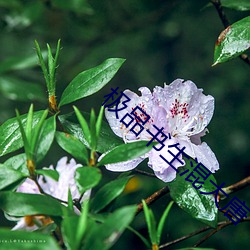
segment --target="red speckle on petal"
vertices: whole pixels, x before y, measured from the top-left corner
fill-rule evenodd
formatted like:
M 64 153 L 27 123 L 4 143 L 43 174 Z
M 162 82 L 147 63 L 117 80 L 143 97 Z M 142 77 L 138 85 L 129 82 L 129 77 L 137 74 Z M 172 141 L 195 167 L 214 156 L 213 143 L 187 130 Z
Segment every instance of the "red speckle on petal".
M 174 103 L 172 103 L 172 109 L 171 107 L 170 111 L 172 115 L 172 119 L 173 118 L 178 115 L 185 120 L 183 121 L 186 122 L 189 117 L 187 108 L 189 104 L 185 103 L 181 103 L 180 105 L 180 103 L 176 98 Z

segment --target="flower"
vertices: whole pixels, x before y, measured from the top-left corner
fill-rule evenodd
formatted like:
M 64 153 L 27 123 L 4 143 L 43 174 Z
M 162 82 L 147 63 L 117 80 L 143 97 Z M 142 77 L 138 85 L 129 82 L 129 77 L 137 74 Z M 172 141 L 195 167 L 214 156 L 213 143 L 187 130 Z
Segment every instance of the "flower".
M 45 169 L 56 170 L 59 174 L 58 181 L 46 176 L 40 176 L 38 179 L 38 183 L 45 193 L 63 201 L 68 201 L 68 190 L 70 190 L 73 199 L 77 199 L 81 196 L 77 188 L 76 183 L 74 179 L 75 172 L 78 167 L 81 167 L 81 165 L 76 163 L 74 159 L 70 159 L 69 163 L 67 157 L 64 157 L 59 160 L 55 169 L 52 165 L 48 168 L 42 168 Z M 37 223 L 39 226 L 46 225 L 53 221 L 48 217 L 42 216 L 25 216 L 20 219 L 17 224 L 12 230 L 20 230 L 20 229 L 29 231 L 33 231 L 38 229 Z M 28 178 L 15 190 L 22 193 L 41 194 L 35 182 Z M 90 190 L 85 192 L 80 202 L 86 200 L 90 195 Z
M 219 164 L 214 154 L 210 148 L 205 142 L 201 142 L 201 137 L 205 135 L 207 130 L 206 128 L 212 117 L 214 110 L 214 98 L 209 95 L 204 95 L 202 89 L 198 89 L 192 81 L 185 81 L 181 79 L 177 79 L 169 85 L 162 87 L 156 86 L 152 93 L 148 88 L 144 87 L 139 88 L 141 96 L 129 90 L 125 90 L 124 94 L 128 96 L 131 100 L 126 103 L 128 107 L 119 112 L 119 119 L 116 119 L 115 112 L 111 112 L 105 109 L 105 114 L 111 128 L 116 135 L 123 138 L 124 142 L 128 143 L 139 140 L 145 140 L 150 141 L 153 137 L 145 130 L 149 130 L 154 135 L 158 132 L 153 125 L 157 126 L 159 129 L 163 127 L 163 133 L 171 135 L 171 139 L 168 139 L 164 142 L 165 146 L 160 152 L 153 149 L 148 153 L 136 159 L 116 164 L 107 164 L 106 169 L 113 171 L 127 171 L 133 169 L 146 158 L 149 158 L 148 165 L 154 172 L 157 177 L 165 182 L 169 182 L 176 178 L 176 171 L 170 166 L 159 156 L 160 154 L 169 162 L 174 158 L 168 151 L 168 146 L 179 143 L 181 149 L 184 145 L 186 147 L 184 152 L 191 157 L 197 159 L 212 172 L 219 169 Z M 119 121 L 125 114 L 131 112 L 138 106 L 151 117 L 144 125 L 144 130 L 137 136 L 129 130 L 135 124 L 135 120 L 127 127 Z M 183 166 L 178 160 L 174 160 L 173 164 L 175 168 Z M 118 108 L 122 108 L 122 102 L 126 99 L 122 96 Z M 146 121 L 145 115 L 140 113 L 141 118 Z M 175 154 L 174 150 L 179 151 L 171 148 L 172 153 Z M 178 159 L 182 160 L 182 156 Z

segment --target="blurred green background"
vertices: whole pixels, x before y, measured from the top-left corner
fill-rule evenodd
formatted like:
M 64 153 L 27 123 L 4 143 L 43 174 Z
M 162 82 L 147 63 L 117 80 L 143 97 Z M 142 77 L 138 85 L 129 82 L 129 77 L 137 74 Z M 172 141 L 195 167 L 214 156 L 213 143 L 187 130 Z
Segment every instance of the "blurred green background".
M 97 65 L 109 57 L 121 57 L 127 60 L 111 82 L 98 93 L 76 103 L 80 110 L 89 111 L 92 106 L 99 111 L 104 96 L 110 92 L 110 88 L 119 86 L 121 90 L 130 89 L 137 92 L 140 86 L 147 86 L 152 90 L 155 85 L 162 86 L 164 82 L 170 83 L 177 78 L 189 79 L 196 83 L 198 87 L 204 89 L 204 93 L 214 96 L 216 105 L 213 118 L 208 127 L 210 132 L 204 139 L 215 153 L 220 164 L 220 170 L 214 175 L 219 183 L 225 182 L 229 185 L 238 181 L 250 174 L 249 146 L 250 102 L 249 66 L 237 58 L 227 63 L 212 68 L 214 44 L 223 27 L 214 7 L 204 8 L 209 1 L 197 0 L 188 1 L 176 0 L 171 1 L 149 0 L 108 0 L 104 1 L 92 0 L 0 0 L 0 117 L 0 124 L 15 115 L 15 108 L 26 114 L 31 101 L 35 104 L 35 110 L 46 108 L 46 90 L 41 70 L 38 66 L 33 42 L 37 39 L 41 47 L 46 50 L 46 42 L 55 48 L 58 39 L 62 39 L 62 48 L 59 58 L 59 67 L 57 73 L 57 95 L 58 99 L 69 82 L 80 72 Z M 243 223 L 236 226 L 231 226 L 216 234 L 201 246 L 212 247 L 216 249 L 248 249 L 250 241 L 250 223 Z M 166 242 L 182 236 L 206 225 L 195 221 L 175 205 L 171 211 L 166 224 L 162 242 Z M 140 184 L 136 191 L 126 194 L 120 199 L 119 204 L 137 203 L 163 186 L 163 182 L 147 177 L 139 177 Z M 137 237 L 126 232 L 112 249 L 145 249 Z M 65 153 L 54 143 L 52 149 L 40 167 L 56 163 Z M 152 206 L 158 219 L 170 199 L 167 195 Z M 239 12 L 226 9 L 226 13 L 232 23 L 248 15 L 250 12 Z M 147 233 L 143 216 L 141 213 L 135 220 L 134 225 L 140 232 Z M 250 193 L 245 189 L 234 194 L 250 207 Z M 194 244 L 201 236 L 195 237 L 168 249 L 175 249 Z M 62 107 L 61 113 L 72 112 L 72 106 Z M 35 88 L 34 93 L 21 94 L 23 89 Z M 104 171 L 106 178 L 115 178 L 117 174 Z M 1 217 L 1 225 L 9 225 L 5 219 Z M 145 162 L 140 168 L 147 169 Z M 222 214 L 219 219 L 224 220 Z

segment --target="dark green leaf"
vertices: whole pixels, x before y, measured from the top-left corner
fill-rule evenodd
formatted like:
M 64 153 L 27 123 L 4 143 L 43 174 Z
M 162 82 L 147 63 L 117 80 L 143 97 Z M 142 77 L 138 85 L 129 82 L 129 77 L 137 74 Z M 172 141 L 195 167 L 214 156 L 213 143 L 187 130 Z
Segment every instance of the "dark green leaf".
M 108 205 L 116 198 L 122 193 L 128 181 L 132 176 L 130 176 L 126 177 L 120 178 L 110 182 L 105 185 L 97 192 L 92 201 L 91 206 L 94 212 L 98 212 L 104 208 Z
M 37 174 L 49 177 L 54 180 L 57 181 L 58 181 L 59 177 L 59 173 L 55 170 L 49 169 L 38 169 L 40 170 L 36 170 L 36 172 Z
M 21 135 L 19 128 L 19 125 L 16 117 L 8 120 L 0 126 L 0 156 L 2 156 L 6 154 L 14 151 L 22 147 L 23 143 Z M 37 111 L 39 112 L 34 112 L 33 121 L 33 127 L 37 124 L 42 115 L 44 111 Z M 23 124 L 25 124 L 27 116 L 27 114 L 19 116 L 21 119 Z
M 143 155 L 147 153 L 152 149 L 152 146 L 153 142 L 151 145 L 147 146 L 148 141 L 136 141 L 134 142 L 120 145 L 116 147 L 109 152 L 102 158 L 98 164 L 99 166 L 114 163 L 126 161 L 134 159 Z
M 203 222 L 209 226 L 216 227 L 217 223 L 218 210 L 215 204 L 215 201 L 213 195 L 208 195 L 200 194 L 200 191 L 205 192 L 210 192 L 215 190 L 217 188 L 209 181 L 211 180 L 216 183 L 216 181 L 212 175 L 207 179 L 200 189 L 196 189 L 193 187 L 191 182 L 185 180 L 185 177 L 177 175 L 176 179 L 168 184 L 170 190 L 170 194 L 173 199 L 177 204 L 182 209 L 198 220 Z M 189 163 L 179 172 L 185 171 L 186 169 L 190 169 L 190 172 L 194 170 L 191 167 Z M 198 164 L 193 161 L 193 165 Z
M 123 143 L 122 139 L 116 136 L 110 128 L 110 126 L 104 121 L 102 121 L 102 124 L 99 139 L 97 145 L 97 152 L 103 153 L 108 151 L 117 146 L 123 144 Z M 77 119 L 72 114 L 68 114 L 68 115 L 59 116 L 59 119 L 63 125 L 66 130 L 77 138 L 85 145 L 89 148 L 89 145 L 83 134 L 81 127 L 77 123 Z M 85 113 L 83 115 L 89 119 L 89 114 Z
M 1 228 L 0 231 L 1 238 L 0 249 L 4 250 L 5 249 L 18 250 L 22 249 L 23 250 L 29 250 L 33 249 L 40 250 L 59 250 L 61 249 L 53 238 L 49 235 L 44 234 L 35 232 L 17 231 L 12 231 L 5 229 Z
M 241 54 L 245 51 L 250 47 L 250 16 L 245 18 L 244 18 L 228 27 L 220 34 L 216 43 L 214 54 L 214 62 L 213 66 L 219 63 L 225 62 L 231 59 L 236 57 Z
M 95 187 L 100 181 L 102 177 L 100 169 L 93 167 L 81 167 L 76 170 L 75 178 L 78 189 L 81 194 L 88 190 L 89 189 Z
M 17 170 L 27 176 L 29 175 L 29 172 L 27 168 L 26 162 L 27 158 L 26 160 L 26 156 L 23 152 L 23 154 L 21 154 L 14 156 L 10 158 L 4 162 L 4 165 L 8 166 L 10 168 Z
M 93 12 L 92 8 L 91 7 L 86 0 L 71 0 L 70 2 L 67 0 L 53 0 L 51 1 L 53 5 L 54 6 L 61 9 L 69 11 L 69 10 L 73 11 L 77 13 L 86 14 L 92 14 Z
M 63 215 L 63 211 L 66 207 L 56 200 L 48 196 L 47 196 L 36 194 L 17 193 L 13 192 L 3 192 L 1 193 L 0 194 L 0 208 L 7 213 L 12 216 L 38 215 L 39 214 L 49 215 L 56 216 L 61 216 Z
M 5 165 L 0 164 L 0 190 L 1 190 L 10 185 L 14 183 L 19 180 L 21 180 L 25 178 L 25 175 L 23 174 L 19 171 L 13 169 Z
M 10 100 L 23 101 L 41 101 L 41 102 L 46 100 L 43 88 L 38 84 L 28 82 L 11 77 L 2 76 L 1 78 L 0 76 L 0 93 Z
M 250 10 L 250 1 L 248 0 L 221 0 L 221 3 L 223 7 L 225 7 L 233 9 L 240 11 L 245 11 Z
M 100 249 L 105 250 L 110 248 L 117 240 L 123 232 L 128 225 L 130 224 L 134 217 L 137 207 L 135 206 L 128 206 L 116 210 L 114 213 L 110 214 L 103 224 L 97 226 L 92 229 L 89 234 L 86 240 L 86 244 L 85 244 L 83 249 L 85 250 L 94 249 Z
M 76 159 L 83 164 L 89 165 L 88 164 L 88 153 L 86 148 L 82 142 L 80 141 L 75 137 L 69 134 L 62 132 L 56 132 L 56 139 L 61 148 L 62 148 Z
M 37 152 L 37 160 L 38 162 L 42 160 L 46 155 L 49 150 L 52 143 L 54 139 L 56 127 L 56 123 L 55 116 L 54 116 L 44 121 L 44 122 L 41 133 L 39 138 Z
M 108 59 L 98 66 L 82 72 L 76 76 L 63 92 L 59 106 L 61 106 L 73 102 L 77 100 L 93 94 L 100 90 L 103 87 L 112 79 L 125 60 L 118 58 L 112 58 Z

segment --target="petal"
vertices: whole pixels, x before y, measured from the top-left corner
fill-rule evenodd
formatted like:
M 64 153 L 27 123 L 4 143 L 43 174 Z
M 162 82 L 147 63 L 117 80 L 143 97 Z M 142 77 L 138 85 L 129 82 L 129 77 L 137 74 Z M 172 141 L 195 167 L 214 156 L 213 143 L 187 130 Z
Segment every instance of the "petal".
M 212 117 L 214 110 L 214 99 L 211 95 L 206 96 L 202 93 L 203 89 L 198 89 L 195 84 L 191 81 L 184 81 L 181 79 L 177 79 L 168 86 L 163 87 L 165 88 L 156 87 L 153 94 L 155 101 L 166 109 L 171 129 L 175 134 L 180 135 L 185 135 L 189 136 L 197 134 L 204 130 L 210 121 Z
M 17 188 L 17 190 L 15 191 L 22 193 L 38 194 L 40 194 L 40 192 L 35 182 L 32 180 L 28 178 Z
M 25 219 L 23 216 L 11 230 L 13 231 L 17 230 L 30 231 L 34 231 L 38 229 L 38 227 L 36 225 L 30 226 L 27 225 L 25 221 Z
M 155 150 L 154 149 L 149 152 L 149 159 L 148 166 L 154 170 L 155 174 L 157 177 L 165 182 L 169 182 L 175 179 L 177 171 L 173 168 L 163 159 L 159 156 L 161 155 L 169 162 L 173 161 L 173 157 L 168 151 L 168 150 L 172 152 L 175 156 L 179 151 L 175 148 L 168 148 L 167 145 L 159 152 Z M 178 157 L 178 159 L 184 164 L 181 164 L 178 160 L 174 160 L 172 164 L 176 169 L 185 165 L 185 161 L 182 160 L 182 156 Z M 168 140 L 170 146 L 176 143 L 176 139 L 170 139 L 172 140 Z
M 133 169 L 137 167 L 146 157 L 147 156 L 141 156 L 141 157 L 131 160 L 128 161 L 105 165 L 106 169 L 111 171 L 118 172 L 128 171 Z

